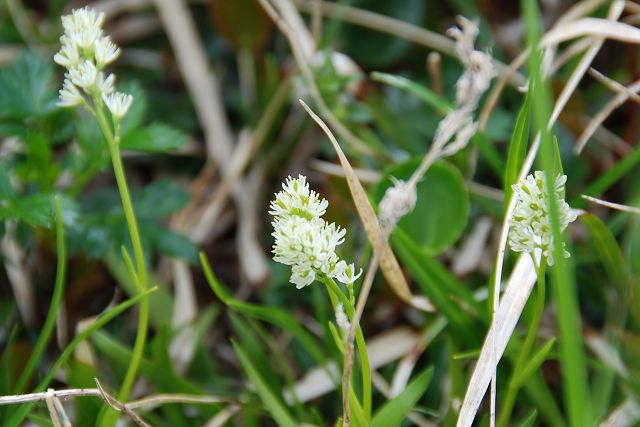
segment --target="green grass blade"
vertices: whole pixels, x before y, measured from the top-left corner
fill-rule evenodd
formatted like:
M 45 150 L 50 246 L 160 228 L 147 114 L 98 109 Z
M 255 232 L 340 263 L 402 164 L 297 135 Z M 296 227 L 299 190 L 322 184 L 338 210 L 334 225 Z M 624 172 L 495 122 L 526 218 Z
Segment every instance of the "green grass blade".
M 266 321 L 290 332 L 302 345 L 310 355 L 314 358 L 317 363 L 322 364 L 325 359 L 324 353 L 317 344 L 312 336 L 300 326 L 298 321 L 285 311 L 269 307 L 265 307 L 236 300 L 226 288 L 218 281 L 211 268 L 204 254 L 200 253 L 201 264 L 207 280 L 214 293 L 223 303 L 231 308 L 251 317 Z
M 548 355 L 556 341 L 556 338 L 551 338 L 545 343 L 541 349 L 532 356 L 528 362 L 520 372 L 516 373 L 514 378 L 514 382 L 518 388 L 522 386 L 528 379 L 542 364 L 546 359 Z
M 563 390 L 566 408 L 571 426 L 589 426 L 593 424 L 591 410 L 590 393 L 587 379 L 586 356 L 582 338 L 581 321 L 577 299 L 573 264 L 571 259 L 564 259 L 563 237 L 559 226 L 557 202 L 554 197 L 549 197 L 549 213 L 554 243 L 553 253 L 555 264 L 551 271 L 553 280 L 551 284 L 554 291 L 557 307 L 560 350 L 560 361 L 563 373 Z M 536 2 L 523 0 L 522 5 L 527 32 L 527 44 L 535 49 L 529 58 L 529 68 L 531 79 L 529 88 L 536 126 L 541 135 L 540 152 L 540 160 L 547 177 L 546 184 L 548 193 L 553 195 L 555 178 L 553 174 L 555 159 L 554 146 L 547 125 L 550 117 L 551 105 L 551 92 L 548 82 L 543 81 L 541 71 L 542 53 L 536 50 L 540 39 L 541 23 Z
M 450 112 L 454 108 L 451 104 L 431 90 L 424 86 L 414 82 L 404 77 L 380 72 L 372 72 L 371 77 L 372 79 L 409 92 L 417 96 L 427 104 L 434 107 L 443 114 Z
M 237 343 L 232 341 L 234 349 L 240 361 L 244 371 L 255 387 L 257 393 L 260 397 L 266 409 L 272 416 L 279 426 L 284 427 L 295 427 L 298 425 L 287 410 L 282 402 L 277 398 L 273 392 L 265 382 L 260 373 L 255 367 L 244 351 Z
M 60 197 L 56 195 L 55 200 L 55 219 L 56 237 L 57 267 L 54 289 L 50 307 L 46 319 L 39 337 L 32 353 L 26 365 L 19 378 L 14 391 L 15 395 L 23 392 L 28 380 L 32 374 L 37 363 L 40 359 L 48 343 L 55 326 L 57 314 L 64 296 L 65 281 L 66 275 L 66 248 L 64 238 L 64 228 L 63 224 Z
M 134 305 L 157 289 L 158 288 L 154 287 L 117 305 L 97 318 L 96 321 L 74 338 L 65 349 L 53 365 L 45 377 L 34 390 L 34 392 L 41 392 L 45 390 L 57 372 L 72 354 L 77 346 L 94 332 L 102 327 L 126 310 Z M 28 403 L 20 406 L 7 422 L 4 427 L 16 427 L 20 425 L 33 407 L 35 403 Z
M 514 129 L 509 145 L 503 183 L 505 196 L 504 198 L 505 208 L 509 202 L 512 192 L 511 186 L 517 182 L 521 168 L 525 159 L 528 145 L 530 130 L 529 96 L 527 95 L 519 112 L 516 121 Z
M 518 425 L 518 427 L 533 427 L 537 418 L 538 412 L 534 408 Z
M 401 393 L 391 400 L 385 403 L 376 413 L 373 417 L 370 426 L 373 427 L 386 427 L 399 426 L 409 411 L 413 408 L 423 395 L 431 381 L 434 370 L 432 366 L 422 372 L 413 380 L 409 384 Z

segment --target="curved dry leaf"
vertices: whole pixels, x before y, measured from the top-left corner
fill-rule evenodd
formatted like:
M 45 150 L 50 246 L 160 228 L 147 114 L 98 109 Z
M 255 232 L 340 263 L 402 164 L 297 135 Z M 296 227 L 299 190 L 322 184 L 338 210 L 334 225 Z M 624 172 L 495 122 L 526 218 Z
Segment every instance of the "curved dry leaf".
M 624 42 L 640 44 L 640 29 L 620 22 L 613 22 L 607 19 L 593 18 L 588 17 L 576 20 L 559 28 L 555 28 L 547 33 L 542 39 L 541 44 L 542 47 L 548 47 L 577 37 L 586 36 L 591 36 L 602 37 L 606 39 L 612 39 Z
M 328 127 L 308 106 L 304 101 L 299 100 L 304 109 L 325 132 L 335 149 L 345 173 L 345 177 L 354 201 L 358 214 L 361 219 L 371 245 L 376 245 L 380 239 L 381 231 L 376 214 L 363 188 L 347 158 Z M 380 258 L 380 267 L 386 280 L 397 295 L 404 301 L 421 310 L 433 309 L 430 303 L 425 303 L 425 297 L 416 298 L 412 295 L 407 282 L 401 270 L 400 266 L 387 241 L 385 239 Z

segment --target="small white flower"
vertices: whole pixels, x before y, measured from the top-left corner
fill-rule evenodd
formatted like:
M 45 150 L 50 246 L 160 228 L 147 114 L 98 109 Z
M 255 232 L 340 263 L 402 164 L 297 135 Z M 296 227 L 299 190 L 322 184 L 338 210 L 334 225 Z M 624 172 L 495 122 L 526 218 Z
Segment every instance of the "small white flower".
M 133 95 L 117 92 L 109 94 L 103 94 L 102 98 L 109 109 L 114 119 L 118 120 L 125 116 L 129 110 L 131 106 L 133 99 Z
M 326 210 L 328 203 L 325 199 L 321 199 L 318 194 L 310 190 L 305 177 L 301 175 L 296 179 L 289 177 L 283 185 L 283 189 L 270 204 L 271 209 L 269 213 L 275 216 L 273 223 L 275 242 L 273 248 L 274 260 L 283 264 L 292 266 L 292 273 L 290 281 L 300 288 L 312 283 L 319 271 L 346 284 L 352 284 L 360 275 L 354 275 L 355 267 L 346 265 L 345 261 L 340 260 L 335 253 L 337 246 L 344 242 L 346 231 L 333 223 L 328 223 L 320 217 Z
M 546 181 L 544 172 L 540 170 L 513 185 L 515 201 L 515 207 L 510 222 L 509 245 L 514 252 L 540 253 L 546 257 L 548 265 L 553 265 L 553 237 L 549 213 L 549 199 L 546 189 Z M 571 222 L 575 221 L 577 216 L 570 208 L 564 199 L 565 195 L 564 187 L 567 179 L 566 175 L 558 175 L 554 183 L 554 197 L 557 205 L 560 230 L 564 231 Z M 565 257 L 570 257 L 569 253 L 563 248 Z
M 76 47 L 63 41 L 63 44 L 60 51 L 54 55 L 54 61 L 60 65 L 66 68 L 71 68 L 77 66 L 80 60 L 80 56 Z M 62 35 L 61 40 L 65 39 L 66 37 Z
M 105 80 L 104 73 L 100 72 L 98 75 L 95 85 L 97 91 L 103 95 L 101 96 L 109 95 L 114 92 L 114 88 L 115 76 L 111 73 Z
M 271 210 L 269 213 L 276 216 L 291 215 L 300 216 L 308 219 L 317 218 L 323 215 L 326 211 L 328 203 L 325 199 L 321 199 L 316 192 L 309 189 L 309 185 L 306 181 L 306 177 L 300 175 L 296 180 L 289 176 L 282 185 L 283 191 L 277 193 L 276 198 L 270 205 Z
M 59 92 L 60 101 L 57 104 L 58 106 L 63 107 L 71 107 L 79 105 L 83 102 L 84 98 L 83 96 L 76 86 L 66 77 L 63 84 L 63 88 Z
M 103 68 L 104 66 L 113 62 L 118 57 L 120 53 L 120 49 L 114 44 L 108 36 L 106 37 L 102 37 L 94 42 L 94 53 L 96 62 L 99 68 Z
M 69 74 L 70 78 L 74 85 L 87 90 L 91 88 L 95 84 L 98 74 L 95 64 L 88 60 L 84 60 L 86 61 L 81 62 L 75 67 L 69 68 Z
M 352 285 L 362 274 L 362 268 L 356 275 L 355 271 L 356 269 L 353 263 L 348 265 L 347 265 L 343 272 L 336 277 L 337 280 L 347 285 Z
M 104 20 L 104 13 L 97 13 L 92 9 L 88 7 L 73 10 L 71 15 L 63 16 L 62 21 L 63 27 L 66 35 L 70 41 L 87 55 L 92 55 L 94 44 L 102 35 L 102 24 Z

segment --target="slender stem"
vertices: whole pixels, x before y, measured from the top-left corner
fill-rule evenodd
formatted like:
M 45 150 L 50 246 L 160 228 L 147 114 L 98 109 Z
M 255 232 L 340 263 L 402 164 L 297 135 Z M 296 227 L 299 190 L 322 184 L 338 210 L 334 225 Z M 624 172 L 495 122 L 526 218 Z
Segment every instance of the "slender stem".
M 146 291 L 148 287 L 143 247 L 133 206 L 120 153 L 120 125 L 119 120 L 115 120 L 113 134 L 108 122 L 102 105 L 99 100 L 96 104 L 96 116 L 107 141 L 114 172 L 131 240 L 137 272 L 137 278 L 132 278 L 138 293 Z M 149 312 L 149 303 L 147 299 L 142 299 L 139 306 L 138 327 L 131 359 L 118 395 L 118 400 L 126 401 L 133 385 L 142 358 L 148 330 Z M 112 425 L 115 421 L 113 416 L 118 414 L 112 413 L 103 419 L 103 425 Z
M 543 255 L 540 262 L 540 267 L 536 266 L 537 274 L 537 291 L 534 309 L 525 340 L 518 355 L 508 387 L 507 394 L 498 422 L 498 427 L 506 427 L 519 390 L 523 384 L 520 382 L 516 381 L 518 374 L 524 369 L 536 340 L 540 322 L 544 310 L 545 302 L 545 293 L 546 289 L 545 278 L 546 260 Z
M 371 411 L 371 372 L 366 345 L 362 331 L 359 325 L 357 325 L 355 339 L 359 351 L 362 374 L 363 406 L 364 415 L 367 421 L 370 419 Z M 354 322 L 355 310 L 353 302 L 353 292 L 352 285 L 349 289 L 350 298 L 343 293 L 338 285 L 330 278 L 323 275 L 323 280 L 327 287 L 332 304 L 336 305 L 336 299 L 342 303 L 344 308 L 352 323 Z M 343 393 L 346 393 L 347 399 L 349 399 L 349 386 L 345 389 L 344 385 L 346 381 L 343 381 Z M 353 347 L 353 339 L 350 344 Z M 351 355 L 353 360 L 353 348 Z M 345 363 L 347 357 L 345 354 Z
M 14 390 L 16 394 L 22 393 L 38 361 L 49 341 L 52 332 L 55 326 L 57 313 L 63 299 L 64 293 L 66 270 L 66 248 L 64 240 L 64 230 L 61 210 L 60 197 L 56 195 L 55 200 L 56 245 L 57 257 L 57 266 L 54 290 L 49 310 L 39 338 L 33 351 L 27 363 L 20 376 L 17 384 Z

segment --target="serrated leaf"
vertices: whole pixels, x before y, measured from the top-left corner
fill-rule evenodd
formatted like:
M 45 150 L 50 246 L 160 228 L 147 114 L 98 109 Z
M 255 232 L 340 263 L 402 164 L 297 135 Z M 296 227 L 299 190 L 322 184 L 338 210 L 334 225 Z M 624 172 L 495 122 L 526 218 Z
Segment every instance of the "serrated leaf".
M 135 192 L 133 199 L 137 215 L 141 218 L 152 219 L 156 219 L 163 218 L 181 209 L 189 200 L 189 193 L 177 184 L 171 181 L 162 179 L 154 182 L 143 189 Z
M 386 427 L 399 426 L 407 414 L 416 404 L 425 392 L 432 378 L 434 370 L 432 366 L 419 374 L 398 396 L 384 404 L 372 418 L 370 427 Z
M 127 150 L 132 150 L 150 152 L 164 152 L 177 150 L 186 144 L 187 140 L 185 135 L 177 129 L 168 125 L 159 123 L 154 123 L 144 128 L 135 129 L 125 134 L 121 142 L 122 149 Z
M 52 62 L 28 51 L 24 51 L 9 67 L 0 70 L 0 116 L 11 118 L 23 118 L 42 117 L 56 108 L 56 99 L 55 90 L 51 83 L 53 73 Z
M 41 226 L 48 227 L 52 224 L 53 218 L 53 204 L 52 197 L 47 194 L 34 194 L 15 198 L 11 204 L 11 212 L 15 218 L 32 226 Z

